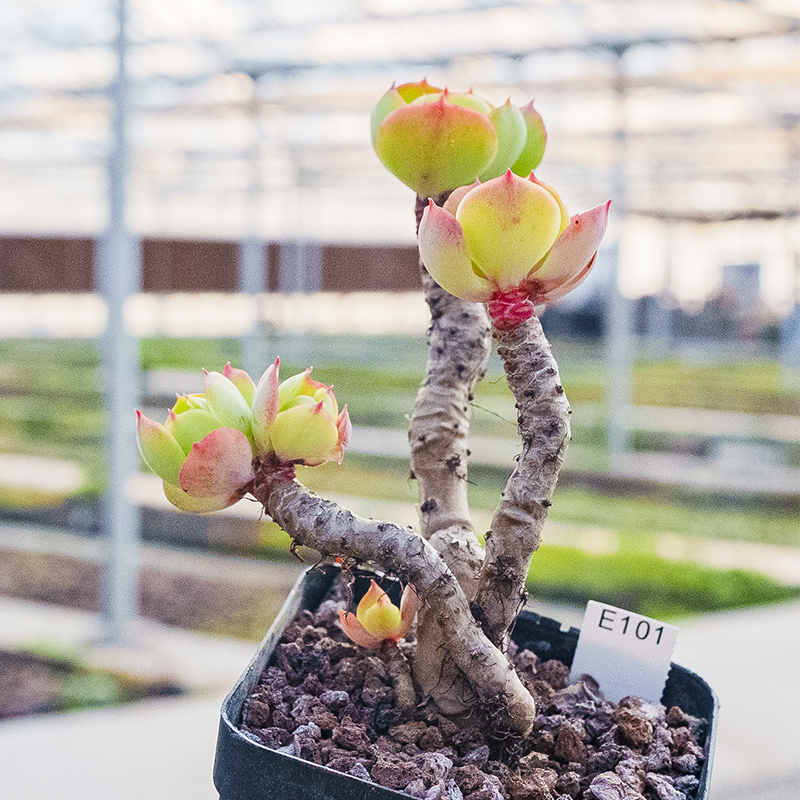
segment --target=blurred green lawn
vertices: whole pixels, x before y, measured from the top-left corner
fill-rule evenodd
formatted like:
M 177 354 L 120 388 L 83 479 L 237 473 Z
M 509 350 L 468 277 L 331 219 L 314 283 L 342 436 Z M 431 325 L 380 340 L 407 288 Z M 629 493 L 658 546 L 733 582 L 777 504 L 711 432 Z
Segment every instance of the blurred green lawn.
M 774 589 L 756 581 L 760 589 L 746 588 L 739 577 L 730 577 L 724 586 L 707 577 L 684 586 L 689 567 L 676 570 L 640 544 L 660 534 L 677 532 L 686 536 L 800 546 L 800 515 L 795 507 L 780 507 L 767 501 L 731 503 L 731 499 L 677 489 L 644 496 L 623 496 L 565 483 L 556 495 L 550 518 L 563 524 L 606 528 L 619 534 L 626 546 L 611 558 L 566 552 L 566 548 L 544 547 L 537 557 L 536 594 L 577 599 L 597 589 L 592 580 L 627 587 L 639 610 L 657 607 L 679 613 L 684 602 L 697 608 L 699 596 L 706 596 L 706 608 L 777 598 Z M 87 477 L 81 493 L 92 498 L 102 491 L 105 470 L 102 447 L 103 419 L 98 348 L 92 341 L 43 340 L 0 340 L 0 452 L 21 453 L 77 461 Z M 678 361 L 641 361 L 634 366 L 633 391 L 635 404 L 800 416 L 800 394 L 781 389 L 779 366 L 770 361 L 712 364 L 685 364 Z M 418 341 L 370 340 L 368 350 L 378 354 L 371 363 L 358 365 L 347 359 L 362 346 L 327 347 L 325 364 L 318 358 L 314 377 L 334 386 L 340 402 L 347 402 L 355 425 L 405 429 L 424 366 L 424 346 Z M 581 407 L 597 407 L 604 398 L 606 371 L 596 351 L 556 341 L 554 345 L 566 392 L 576 410 L 573 429 L 574 450 L 583 454 L 581 467 L 602 465 L 606 456 L 604 426 L 596 413 L 587 425 L 580 425 Z M 303 478 L 314 491 L 363 496 L 414 504 L 417 486 L 408 480 L 408 466 L 403 460 L 349 454 L 342 469 L 333 464 L 306 472 Z M 221 369 L 226 361 L 240 363 L 240 341 L 233 339 L 145 339 L 140 343 L 143 370 L 178 370 Z M 514 404 L 495 361 L 479 387 L 473 404 L 473 431 L 481 436 L 515 437 Z M 508 469 L 480 466 L 471 469 L 470 499 L 474 508 L 491 512 L 512 465 Z M 35 496 L 17 496 L 0 486 L 0 506 L 36 501 Z M 655 573 L 659 583 L 672 585 L 671 598 L 650 598 Z M 287 377 L 307 365 L 282 358 L 282 374 Z M 800 464 L 800 452 L 794 446 L 789 457 Z

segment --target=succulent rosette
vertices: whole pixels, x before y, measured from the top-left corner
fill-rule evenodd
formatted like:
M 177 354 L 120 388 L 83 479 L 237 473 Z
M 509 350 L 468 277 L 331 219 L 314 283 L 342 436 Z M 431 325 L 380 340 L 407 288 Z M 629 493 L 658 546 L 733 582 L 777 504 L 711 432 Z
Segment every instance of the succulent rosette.
M 433 197 L 478 179 L 485 180 L 501 175 L 509 168 L 527 174 L 539 164 L 543 155 L 546 135 L 541 117 L 531 104 L 520 109 L 509 101 L 497 108 L 472 92 L 456 93 L 434 87 L 424 81 L 392 86 L 372 111 L 372 140 L 376 153 L 388 170 L 423 197 Z
M 340 412 L 332 388 L 310 378 L 311 368 L 279 384 L 279 359 L 268 368 L 256 386 L 253 401 L 253 433 L 256 450 L 260 454 L 274 453 L 280 461 L 312 466 L 335 460 L 340 464 L 352 433 L 352 427 L 346 405 Z
M 418 239 L 421 258 L 429 272 L 444 290 L 464 300 L 488 303 L 495 325 L 510 327 L 532 315 L 534 305 L 553 303 L 573 289 L 585 278 L 592 266 L 607 223 L 609 202 L 570 218 L 557 192 L 532 174 L 525 180 L 508 171 L 504 176 L 454 190 L 442 208 L 430 201 L 422 217 Z
M 268 369 L 257 385 L 248 374 L 227 364 L 223 372 L 205 372 L 204 393 L 179 395 L 164 424 L 154 421 L 138 411 L 137 440 L 143 460 L 162 479 L 166 497 L 179 509 L 200 513 L 215 511 L 232 505 L 244 496 L 255 477 L 254 460 L 267 460 L 277 465 L 288 464 L 318 465 L 330 460 L 341 461 L 352 431 L 346 407 L 340 412 L 331 388 L 310 379 L 310 369 L 279 384 L 277 359 Z
M 405 636 L 410 629 L 420 605 L 416 592 L 410 585 L 406 586 L 402 594 L 399 608 L 393 604 L 387 593 L 372 579 L 370 587 L 359 603 L 355 614 L 343 610 L 339 612 L 341 626 L 345 634 L 355 643 L 368 648 L 379 648 L 384 641 L 397 642 Z

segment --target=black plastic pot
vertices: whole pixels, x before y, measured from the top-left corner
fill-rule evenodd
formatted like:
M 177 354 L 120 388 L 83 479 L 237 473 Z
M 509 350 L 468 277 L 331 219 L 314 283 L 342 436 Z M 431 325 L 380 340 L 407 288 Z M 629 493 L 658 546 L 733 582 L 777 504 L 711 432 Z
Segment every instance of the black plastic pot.
M 214 772 L 214 782 L 222 800 L 387 800 L 391 798 L 408 798 L 406 794 L 272 750 L 239 730 L 244 702 L 269 661 L 284 630 L 299 609 L 315 610 L 329 592 L 338 569 L 330 568 L 323 571 L 310 569 L 298 580 L 258 651 L 222 706 Z M 708 684 L 695 674 L 673 663 L 661 701 L 668 707 L 678 705 L 688 714 L 708 720 L 708 728 L 704 745 L 705 759 L 695 800 L 707 800 L 708 796 L 718 716 L 718 700 Z M 516 622 L 513 640 L 522 648 L 528 648 L 544 659 L 555 658 L 570 666 L 580 633 L 575 627 L 563 632 L 559 622 L 524 610 Z

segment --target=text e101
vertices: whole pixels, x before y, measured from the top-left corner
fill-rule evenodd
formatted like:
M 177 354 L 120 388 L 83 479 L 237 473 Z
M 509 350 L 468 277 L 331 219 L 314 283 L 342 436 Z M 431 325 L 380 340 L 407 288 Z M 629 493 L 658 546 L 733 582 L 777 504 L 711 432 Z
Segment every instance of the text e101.
M 655 644 L 660 644 L 666 627 L 662 623 L 656 627 L 651 621 L 645 618 L 635 618 L 630 612 L 623 615 L 619 614 L 617 609 L 609 608 L 603 608 L 598 619 L 598 627 L 612 632 L 620 632 L 625 635 L 631 634 L 641 641 L 647 640 L 653 634 Z

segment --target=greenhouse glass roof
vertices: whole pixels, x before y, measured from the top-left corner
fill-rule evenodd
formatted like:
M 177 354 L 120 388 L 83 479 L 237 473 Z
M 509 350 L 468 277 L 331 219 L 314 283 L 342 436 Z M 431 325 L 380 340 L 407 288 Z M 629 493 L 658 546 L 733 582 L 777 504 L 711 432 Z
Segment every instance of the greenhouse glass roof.
M 540 175 L 559 189 L 571 210 L 578 211 L 613 196 L 622 257 L 621 272 L 629 294 L 652 293 L 667 283 L 683 299 L 703 298 L 718 281 L 721 264 L 754 262 L 764 265 L 763 290 L 775 306 L 785 305 L 797 289 L 800 152 L 800 5 L 794 0 L 516 0 L 306 0 L 294 4 L 238 0 L 129 0 L 130 143 L 132 148 L 129 224 L 141 235 L 179 237 L 305 239 L 334 242 L 413 242 L 412 195 L 381 167 L 370 146 L 368 113 L 390 83 L 427 78 L 432 84 L 474 90 L 494 102 L 535 100 L 551 135 Z M 0 233 L 95 234 L 106 224 L 105 161 L 109 144 L 109 86 L 115 73 L 116 4 L 107 0 L 4 0 L 0 12 Z

